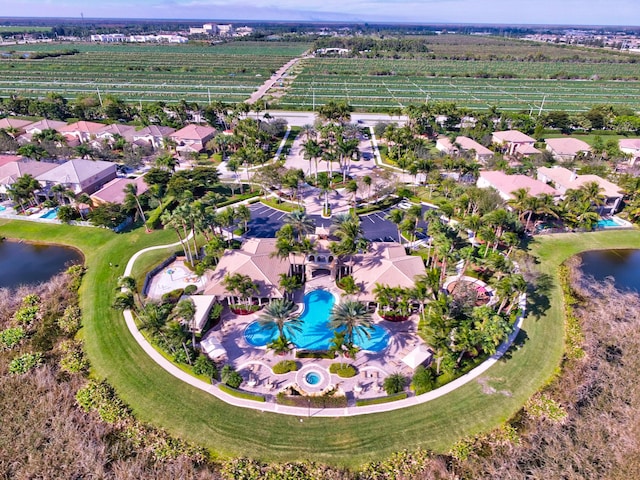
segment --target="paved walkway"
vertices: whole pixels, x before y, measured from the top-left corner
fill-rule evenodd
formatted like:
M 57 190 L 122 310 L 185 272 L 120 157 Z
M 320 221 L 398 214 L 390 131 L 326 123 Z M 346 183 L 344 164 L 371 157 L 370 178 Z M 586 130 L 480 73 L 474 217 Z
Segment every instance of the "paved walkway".
M 306 416 L 331 417 L 361 415 L 395 410 L 425 403 L 442 396 L 478 378 L 499 360 L 508 350 L 519 332 L 524 319 L 526 300 L 526 296 L 522 295 L 520 299 L 521 314 L 518 319 L 511 335 L 498 349 L 496 353 L 480 365 L 465 375 L 440 388 L 419 396 L 411 396 L 403 400 L 382 404 L 357 407 L 353 406 L 343 408 L 327 409 L 305 408 L 284 406 L 273 402 L 259 402 L 242 399 L 229 395 L 222 391 L 218 387 L 202 381 L 186 373 L 166 359 L 148 342 L 137 328 L 132 312 L 128 310 L 123 312 L 128 329 L 134 338 L 147 354 L 159 365 L 169 373 L 175 377 L 194 387 L 209 393 L 231 405 L 258 410 L 297 416 L 302 417 Z M 142 250 L 132 256 L 125 267 L 124 276 L 130 276 L 137 259 L 146 252 L 180 246 L 180 241 L 173 244 L 150 247 Z M 361 365 L 363 371 L 366 371 L 366 365 Z M 260 367 L 265 369 L 265 364 Z

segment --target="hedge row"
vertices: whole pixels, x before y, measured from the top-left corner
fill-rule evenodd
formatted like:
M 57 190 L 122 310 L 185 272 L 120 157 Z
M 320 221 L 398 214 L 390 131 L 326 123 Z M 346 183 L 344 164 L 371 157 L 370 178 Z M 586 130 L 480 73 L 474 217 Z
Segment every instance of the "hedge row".
M 219 389 L 226 393 L 235 397 L 260 402 L 265 402 L 266 400 L 264 396 L 259 394 L 244 391 L 232 388 L 222 383 L 218 385 Z
M 401 392 L 396 394 L 386 396 L 367 399 L 360 399 L 356 401 L 356 406 L 362 406 L 382 404 L 404 399 L 409 395 L 405 392 Z

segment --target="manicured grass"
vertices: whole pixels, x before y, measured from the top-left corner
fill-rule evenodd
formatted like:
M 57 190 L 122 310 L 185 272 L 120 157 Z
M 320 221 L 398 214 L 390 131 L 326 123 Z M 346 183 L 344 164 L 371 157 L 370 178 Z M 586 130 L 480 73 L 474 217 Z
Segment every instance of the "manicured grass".
M 278 202 L 276 199 L 269 197 L 259 200 L 264 204 L 275 209 L 286 212 L 292 212 L 296 210 L 301 208 L 299 205 L 291 202 L 285 201 Z
M 380 404 L 387 403 L 407 398 L 408 394 L 405 392 L 395 394 L 386 396 L 367 399 L 360 399 L 356 401 L 356 405 L 359 406 L 375 405 Z
M 540 299 L 536 308 L 531 309 L 520 336 L 522 347 L 514 350 L 484 375 L 487 384 L 499 391 L 508 391 L 510 395 L 484 393 L 478 382 L 472 382 L 450 394 L 420 406 L 385 413 L 344 418 L 300 418 L 232 407 L 201 391 L 188 386 L 166 373 L 147 356 L 128 333 L 123 318 L 109 307 L 117 276 L 121 275 L 127 259 L 136 251 L 152 244 L 174 243 L 175 235 L 171 232 L 145 233 L 139 230 L 119 235 L 103 230 L 13 222 L 0 224 L 0 235 L 11 237 L 54 242 L 78 246 L 85 253 L 88 270 L 81 290 L 86 346 L 96 376 L 107 379 L 140 419 L 166 429 L 173 434 L 207 447 L 220 456 L 248 455 L 256 458 L 275 461 L 313 459 L 319 462 L 355 467 L 369 461 L 382 459 L 395 451 L 420 447 L 446 452 L 461 436 L 473 434 L 492 428 L 511 417 L 532 393 L 548 382 L 557 371 L 563 352 L 563 322 L 561 297 L 556 277 L 558 264 L 578 251 L 597 248 L 640 248 L 640 231 L 603 232 L 542 237 L 531 244 L 531 251 L 541 258 L 540 270 L 550 275 L 554 281 L 547 298 Z

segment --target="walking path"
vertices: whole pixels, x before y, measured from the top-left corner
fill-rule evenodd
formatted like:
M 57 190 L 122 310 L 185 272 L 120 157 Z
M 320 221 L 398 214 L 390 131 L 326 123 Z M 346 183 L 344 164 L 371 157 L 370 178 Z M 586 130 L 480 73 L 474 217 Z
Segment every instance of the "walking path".
M 173 376 L 196 388 L 211 394 L 223 401 L 234 406 L 303 417 L 307 416 L 328 417 L 351 416 L 390 411 L 421 404 L 440 397 L 480 377 L 508 351 L 519 332 L 524 319 L 526 303 L 526 295 L 521 295 L 519 305 L 522 313 L 518 318 L 513 331 L 509 337 L 498 349 L 496 353 L 480 365 L 461 377 L 437 389 L 419 396 L 412 396 L 405 399 L 383 404 L 329 409 L 306 408 L 285 406 L 272 402 L 259 402 L 238 398 L 221 391 L 218 387 L 200 380 L 183 371 L 161 355 L 144 337 L 136 326 L 132 311 L 126 309 L 123 313 L 128 329 L 134 338 L 147 354 L 160 366 Z M 129 259 L 124 272 L 124 276 L 130 276 L 137 259 L 146 252 L 180 246 L 180 241 L 172 244 L 149 247 L 139 251 Z
M 245 103 L 252 104 L 256 102 L 263 97 L 266 93 L 277 81 L 281 81 L 284 74 L 294 65 L 299 61 L 305 57 L 303 56 L 294 58 L 288 62 L 284 65 L 271 76 L 256 92 L 252 93 L 249 99 L 245 100 Z

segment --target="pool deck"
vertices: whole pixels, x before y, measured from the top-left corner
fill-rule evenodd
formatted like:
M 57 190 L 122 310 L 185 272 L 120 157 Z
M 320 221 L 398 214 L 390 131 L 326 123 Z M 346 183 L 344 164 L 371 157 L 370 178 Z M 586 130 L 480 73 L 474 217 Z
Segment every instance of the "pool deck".
M 411 376 L 414 371 L 400 360 L 419 344 L 423 343 L 416 333 L 418 320 L 417 315 L 404 322 L 387 322 L 374 313 L 374 324 L 382 326 L 389 331 L 390 338 L 387 348 L 380 352 L 359 351 L 354 359 L 347 358 L 323 359 L 300 359 L 295 357 L 295 349 L 284 355 L 275 354 L 265 347 L 254 347 L 247 342 L 244 336 L 244 332 L 247 326 L 259 317 L 260 312 L 248 315 L 235 315 L 226 308 L 218 325 L 208 332 L 206 336 L 213 335 L 227 351 L 227 360 L 246 380 L 241 386 L 242 390 L 266 395 L 267 401 L 273 400 L 276 394 L 287 386 L 298 383 L 296 379 L 298 371 L 280 375 L 273 374 L 271 369 L 277 363 L 283 360 L 295 360 L 302 369 L 312 365 L 331 378 L 330 384 L 342 389 L 350 400 L 361 398 L 370 398 L 384 395 L 381 382 L 389 375 L 398 372 Z M 349 363 L 356 367 L 358 374 L 354 377 L 346 379 L 329 373 L 329 365 L 337 362 Z
M 153 277 L 149 285 L 147 296 L 153 299 L 160 299 L 162 295 L 177 289 L 184 288 L 188 285 L 193 284 L 197 286 L 199 291 L 205 288 L 206 280 L 205 276 L 200 277 L 186 267 L 183 260 L 177 259 L 174 261 Z

